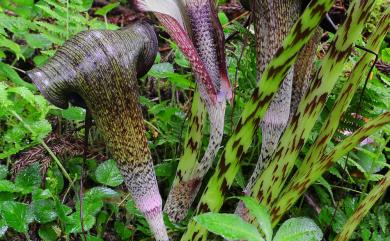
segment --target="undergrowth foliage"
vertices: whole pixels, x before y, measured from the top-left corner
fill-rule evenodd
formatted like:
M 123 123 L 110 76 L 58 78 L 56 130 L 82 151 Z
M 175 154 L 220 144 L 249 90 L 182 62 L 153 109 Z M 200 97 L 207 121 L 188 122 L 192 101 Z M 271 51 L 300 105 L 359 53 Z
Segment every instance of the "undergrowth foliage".
M 113 1 L 101 3 L 90 0 L 2 0 L 0 4 L 0 240 L 98 240 L 151 240 L 152 236 L 147 223 L 126 191 L 119 169 L 106 149 L 99 131 L 93 125 L 89 134 L 89 148 L 85 162 L 83 156 L 84 147 L 85 109 L 73 106 L 64 110 L 51 106 L 32 84 L 27 81 L 25 71 L 44 64 L 67 39 L 82 31 L 93 29 L 119 29 L 120 26 L 110 23 L 112 16 L 128 11 L 123 18 L 134 13 L 130 5 Z M 234 103 L 226 108 L 224 136 L 220 153 L 215 160 L 195 201 L 202 205 L 193 205 L 186 219 L 178 224 L 165 220 L 172 240 L 187 240 L 202 239 L 213 240 L 261 240 L 272 241 L 287 240 L 294 235 L 294 240 L 344 239 L 349 235 L 351 240 L 384 241 L 390 237 L 390 203 L 384 187 L 388 185 L 389 153 L 390 125 L 384 125 L 376 132 L 359 140 L 360 144 L 338 159 L 313 182 L 296 204 L 290 207 L 275 228 L 275 205 L 283 204 L 283 197 L 271 203 L 264 201 L 260 206 L 256 198 L 240 197 L 260 154 L 261 132 L 243 132 L 236 136 L 247 140 L 245 153 L 234 162 L 234 173 L 221 173 L 220 157 L 225 154 L 229 160 L 233 158 L 231 138 L 242 116 L 247 117 L 252 104 L 253 90 L 257 88 L 256 78 L 255 37 L 249 14 L 241 8 L 235 11 L 233 1 L 217 1 L 220 8 L 218 15 L 225 34 L 228 72 L 234 94 Z M 191 130 L 194 116 L 205 117 L 189 63 L 173 41 L 169 40 L 161 28 L 155 27 L 159 34 L 160 53 L 148 74 L 139 81 L 146 130 L 162 195 L 166 199 L 180 160 L 198 161 L 208 144 L 209 124 L 206 120 L 200 131 L 190 133 L 200 144 L 199 150 L 191 155 L 186 152 L 186 129 Z M 328 154 L 337 148 L 345 146 L 345 140 L 353 140 L 355 132 L 363 129 L 380 115 L 385 117 L 390 107 L 390 80 L 389 71 L 390 59 L 389 32 L 377 51 L 380 68 L 374 68 L 366 83 L 360 82 L 353 96 L 324 152 Z M 322 129 L 356 64 L 365 51 L 355 48 L 340 66 L 341 75 L 334 80 L 335 84 L 324 107 L 296 158 L 290 165 L 293 171 L 298 170 Z M 377 23 L 389 5 L 384 1 L 377 0 L 362 32 L 351 45 L 367 46 L 367 40 L 377 27 Z M 331 33 L 325 33 L 319 46 L 314 68 L 316 72 L 323 63 L 323 57 L 336 36 Z M 243 201 L 251 213 L 250 223 L 232 213 L 238 200 Z M 363 208 L 365 212 L 355 230 L 350 230 L 354 224 L 353 219 Z M 330 156 L 320 155 L 316 165 Z M 229 184 L 216 182 L 228 177 Z M 224 187 L 223 192 L 213 192 L 220 186 Z M 82 175 L 84 185 L 81 191 L 80 179 Z M 213 232 L 206 239 L 207 231 Z M 116 11 L 119 4 L 122 11 Z M 366 197 L 374 197 L 367 202 Z M 336 5 L 341 9 L 345 5 Z

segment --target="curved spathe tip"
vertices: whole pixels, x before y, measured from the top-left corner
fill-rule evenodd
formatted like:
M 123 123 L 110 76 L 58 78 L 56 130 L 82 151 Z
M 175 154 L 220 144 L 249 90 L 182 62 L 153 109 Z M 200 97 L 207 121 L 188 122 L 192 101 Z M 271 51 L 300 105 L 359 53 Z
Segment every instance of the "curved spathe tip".
M 52 80 L 59 75 L 57 75 L 52 73 L 52 71 L 46 71 L 39 68 L 34 68 L 36 69 L 31 70 L 26 73 L 28 77 L 29 77 L 38 89 L 41 94 L 52 104 L 60 108 L 66 109 L 68 106 L 68 102 L 69 102 L 66 96 L 62 91 L 63 90 L 55 90 L 56 88 L 49 87 L 56 81 Z
M 115 66 L 114 62 L 119 66 L 129 72 L 135 72 L 138 78 L 146 74 L 153 64 L 158 50 L 158 41 L 152 26 L 145 22 L 138 22 L 119 30 L 92 30 L 79 33 L 66 42 L 44 66 L 36 68 L 27 72 L 28 76 L 47 100 L 59 108 L 67 108 L 69 102 L 78 106 L 85 107 L 81 92 L 81 87 L 87 83 L 92 84 L 104 84 L 102 83 L 89 83 L 95 74 L 96 76 L 102 66 Z M 117 60 L 112 62 L 113 58 Z

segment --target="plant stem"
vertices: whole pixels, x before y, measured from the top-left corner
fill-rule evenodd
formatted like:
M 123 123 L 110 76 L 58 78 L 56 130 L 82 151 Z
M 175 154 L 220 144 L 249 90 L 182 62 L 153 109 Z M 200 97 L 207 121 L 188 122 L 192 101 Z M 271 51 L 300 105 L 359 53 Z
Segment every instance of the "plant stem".
M 308 184 L 320 177 L 319 172 L 324 171 L 321 157 L 323 157 L 328 143 L 337 129 L 340 119 L 347 108 L 355 93 L 359 84 L 365 77 L 370 67 L 370 63 L 374 55 L 366 52 L 357 63 L 352 72 L 351 76 L 345 84 L 336 101 L 331 111 L 323 125 L 315 142 L 309 150 L 297 172 L 286 187 L 284 188 L 280 198 L 275 205 L 273 205 L 271 210 L 278 210 L 274 212 L 271 212 L 275 223 L 291 206 L 299 197 L 303 192 Z M 389 16 L 390 11 L 384 16 L 378 25 L 378 29 L 370 38 L 368 42 L 368 46 L 373 49 L 378 50 L 389 28 L 390 14 Z M 351 142 L 347 149 L 352 150 L 360 141 L 356 143 Z M 356 140 L 349 137 L 342 142 Z M 336 150 L 337 146 L 331 153 Z M 331 167 L 330 166 L 326 168 L 326 170 Z
M 384 195 L 386 190 L 390 185 L 390 171 L 388 171 L 384 178 L 380 181 L 375 186 L 366 197 L 362 200 L 354 213 L 348 220 L 345 224 L 342 230 L 335 239 L 335 241 L 347 241 L 363 218 L 377 201 L 380 197 Z
M 210 211 L 218 211 L 221 207 L 223 203 L 225 193 L 232 183 L 239 168 L 242 157 L 248 150 L 256 133 L 261 119 L 289 69 L 294 63 L 298 55 L 299 51 L 309 40 L 315 29 L 322 19 L 333 4 L 335 0 L 319 0 L 305 9 L 304 13 L 293 27 L 283 43 L 283 49 L 289 51 L 278 51 L 274 58 L 270 63 L 263 74 L 261 79 L 254 91 L 250 100 L 246 103 L 237 126 L 233 134 L 229 139 L 218 163 L 215 172 L 209 181 L 196 210 L 197 214 Z M 205 240 L 208 231 L 193 221 L 190 221 L 186 233 L 182 236 L 181 240 Z M 298 32 L 301 33 L 306 32 L 298 40 L 296 37 Z
M 360 34 L 374 4 L 376 0 L 360 0 L 354 2 L 350 6 L 347 19 L 344 25 L 340 28 L 336 34 L 334 43 L 323 60 L 321 68 L 317 72 L 308 90 L 302 99 L 295 114 L 293 116 L 281 138 L 273 156 L 271 164 L 264 171 L 254 185 L 251 191 L 251 196 L 256 198 L 260 202 L 267 207 L 270 208 L 272 202 L 277 199 L 285 184 L 290 173 L 301 150 L 309 136 L 329 96 L 351 52 L 354 43 Z M 299 168 L 305 171 L 305 163 Z

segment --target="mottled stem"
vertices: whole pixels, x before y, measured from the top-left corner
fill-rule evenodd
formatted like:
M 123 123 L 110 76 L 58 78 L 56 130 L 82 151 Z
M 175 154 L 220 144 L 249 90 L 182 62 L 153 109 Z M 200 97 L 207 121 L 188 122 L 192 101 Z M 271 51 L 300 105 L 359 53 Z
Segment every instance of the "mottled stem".
M 101 132 L 109 150 L 117 162 L 129 190 L 138 208 L 145 216 L 156 239 L 160 241 L 167 241 L 168 239 L 162 216 L 162 202 L 153 168 L 153 163 L 147 142 L 141 109 L 139 103 L 139 97 L 137 79 L 146 73 L 153 63 L 157 52 L 157 39 L 152 27 L 145 23 L 137 23 L 118 31 L 102 30 L 95 30 L 82 32 L 67 41 L 45 65 L 29 71 L 28 75 L 37 86 L 41 93 L 52 103 L 61 108 L 67 108 L 69 102 L 85 105 L 89 108 L 98 128 Z
M 294 0 L 284 1 L 286 0 L 266 0 L 268 1 L 254 0 L 253 12 L 255 29 L 256 43 L 257 73 L 260 81 L 261 75 L 278 49 L 281 47 L 284 39 L 287 35 L 292 26 L 298 18 L 301 7 L 301 2 Z M 260 124 L 262 132 L 262 142 L 261 151 L 254 170 L 243 193 L 248 193 L 264 168 L 270 163 L 270 158 L 274 151 L 278 143 L 279 139 L 287 124 L 289 118 L 290 110 L 292 83 L 294 75 L 294 68 L 291 68 L 284 80 L 278 92 L 277 92 Z M 235 212 L 245 217 L 247 212 L 241 201 Z
M 195 196 L 193 193 L 197 193 L 196 188 L 199 188 L 197 181 L 193 181 L 193 170 L 198 165 L 198 161 L 202 145 L 202 135 L 207 114 L 205 106 L 201 100 L 200 94 L 197 90 L 194 95 L 189 120 L 189 125 L 184 144 L 184 152 L 180 159 L 177 169 L 175 178 L 172 184 L 172 186 L 164 207 L 164 210 L 172 221 L 176 222 L 185 218 L 186 214 L 186 210 L 188 210 Z
M 192 66 L 202 99 L 207 109 L 210 123 L 210 136 L 208 145 L 204 155 L 200 161 L 181 159 L 179 165 L 176 178 L 169 195 L 164 209 L 168 214 L 171 220 L 176 222 L 181 220 L 186 216 L 187 212 L 196 196 L 202 182 L 203 178 L 211 166 L 214 159 L 218 151 L 223 136 L 224 124 L 224 117 L 226 106 L 226 100 L 230 100 L 232 96 L 226 68 L 226 63 L 224 49 L 224 34 L 213 5 L 213 1 L 205 0 L 198 0 L 194 1 L 184 1 L 184 9 L 181 16 L 187 16 L 188 22 L 185 26 L 190 29 L 191 37 L 185 31 L 180 30 L 179 22 L 177 16 L 172 13 L 170 17 L 157 12 L 156 15 L 162 24 L 167 27 L 167 30 L 183 52 L 188 58 Z M 217 95 L 212 99 L 214 93 L 206 89 L 213 89 Z M 205 88 L 205 83 L 212 84 L 211 88 Z M 185 166 L 191 166 L 192 170 L 181 168 Z M 181 164 L 186 161 L 189 162 L 193 161 L 193 164 Z M 196 145 L 198 153 L 202 145 Z M 193 150 L 185 150 L 185 153 L 192 152 L 196 152 Z M 190 175 L 183 176 L 183 171 Z M 192 122 L 192 124 L 198 125 L 198 123 Z M 193 147 L 186 146 L 185 149 Z M 150 1 L 143 1 L 147 4 Z M 151 10 L 154 7 L 150 5 Z M 189 36 L 192 41 L 189 41 Z
M 347 20 L 339 30 L 335 36 L 335 41 L 324 58 L 321 67 L 317 72 L 307 91 L 300 102 L 297 111 L 293 116 L 281 138 L 273 156 L 270 164 L 256 182 L 251 191 L 251 196 L 255 198 L 264 205 L 270 207 L 274 201 L 278 198 L 286 182 L 298 156 L 320 114 L 333 87 L 339 75 L 342 71 L 346 60 L 351 52 L 354 42 L 361 33 L 365 22 L 375 1 L 376 0 L 360 0 L 353 2 L 350 7 Z
M 312 1 L 298 20 L 291 29 L 289 34 L 283 42 L 283 46 L 277 51 L 273 59 L 267 67 L 262 76 L 261 80 L 254 90 L 250 100 L 246 103 L 242 113 L 232 136 L 229 138 L 218 162 L 214 173 L 210 179 L 197 207 L 196 214 L 207 212 L 218 212 L 224 201 L 226 192 L 232 184 L 239 169 L 242 158 L 247 152 L 254 138 L 261 120 L 265 113 L 274 95 L 278 90 L 283 80 L 294 63 L 300 50 L 308 41 L 314 32 L 317 25 L 334 3 L 334 0 L 320 0 L 316 1 Z M 200 240 L 205 240 L 207 236 L 207 230 L 198 224 L 193 220 L 191 220 L 186 231 L 181 238 L 182 241 L 189 240 L 193 241 Z
M 305 157 L 299 169 L 290 180 L 289 184 L 285 187 L 277 202 L 272 205 L 271 212 L 275 225 L 283 214 L 289 210 L 292 206 L 314 181 L 322 175 L 322 173 L 332 166 L 321 162 L 327 160 L 322 157 L 326 151 L 327 145 L 338 128 L 340 120 L 357 90 L 359 85 L 369 73 L 371 67 L 371 63 L 375 56 L 367 51 L 358 61 L 351 72 L 351 74 L 340 92 L 336 101 L 324 123 L 314 143 L 310 148 Z M 377 52 L 390 27 L 390 9 L 382 18 L 378 24 L 378 28 L 369 38 L 366 47 L 372 51 Z M 351 143 L 348 148 L 353 147 Z M 333 162 L 337 160 L 335 158 Z M 325 165 L 327 168 L 323 168 Z
M 364 217 L 368 214 L 369 211 L 372 207 L 378 200 L 382 196 L 386 193 L 386 189 L 390 186 L 390 172 L 389 170 L 382 180 L 378 182 L 370 192 L 359 205 L 354 213 L 348 220 L 344 225 L 342 231 L 336 236 L 335 241 L 348 241 L 356 228 Z
M 298 56 L 296 64 L 294 66 L 294 75 L 292 85 L 292 89 L 290 110 L 290 114 L 289 118 L 291 121 L 291 118 L 296 111 L 299 103 L 302 97 L 306 92 L 312 79 L 314 63 L 314 61 L 316 58 L 317 49 L 321 39 L 323 31 L 318 27 L 314 35 L 310 40 L 300 52 Z

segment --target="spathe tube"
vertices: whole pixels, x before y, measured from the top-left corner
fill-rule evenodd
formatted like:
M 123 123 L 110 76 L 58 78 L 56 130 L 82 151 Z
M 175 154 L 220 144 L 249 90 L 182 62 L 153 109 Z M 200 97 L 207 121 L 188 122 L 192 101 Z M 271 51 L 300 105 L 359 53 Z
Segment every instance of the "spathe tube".
M 145 23 L 137 23 L 117 31 L 103 30 L 95 30 L 82 32 L 67 41 L 44 66 L 29 71 L 28 75 L 45 97 L 52 103 L 61 108 L 67 108 L 69 101 L 79 105 L 85 104 L 90 110 L 97 126 L 101 131 L 109 150 L 117 162 L 131 195 L 140 211 L 144 214 L 156 239 L 160 241 L 168 240 L 162 214 L 162 202 L 153 168 L 153 164 L 145 133 L 141 109 L 139 103 L 139 97 L 137 79 L 148 71 L 153 63 L 158 49 L 156 36 L 152 27 Z
M 207 148 L 202 158 L 195 163 L 189 163 L 185 165 L 192 166 L 185 170 L 177 169 L 175 180 L 167 199 L 164 209 L 172 221 L 177 222 L 181 220 L 186 216 L 187 212 L 196 196 L 202 182 L 203 178 L 211 166 L 220 146 L 222 140 L 224 128 L 224 118 L 226 107 L 226 101 L 232 100 L 233 95 L 228 77 L 226 64 L 224 36 L 223 30 L 218 18 L 217 12 L 215 8 L 215 2 L 210 0 L 167 0 L 163 1 L 155 0 L 133 0 L 132 2 L 138 10 L 145 12 L 153 12 L 167 32 L 176 43 L 179 48 L 190 62 L 201 98 L 205 105 L 207 110 L 210 123 L 210 136 Z M 198 144 L 184 147 L 195 150 L 202 147 Z M 181 159 L 179 166 L 183 162 L 189 160 Z

